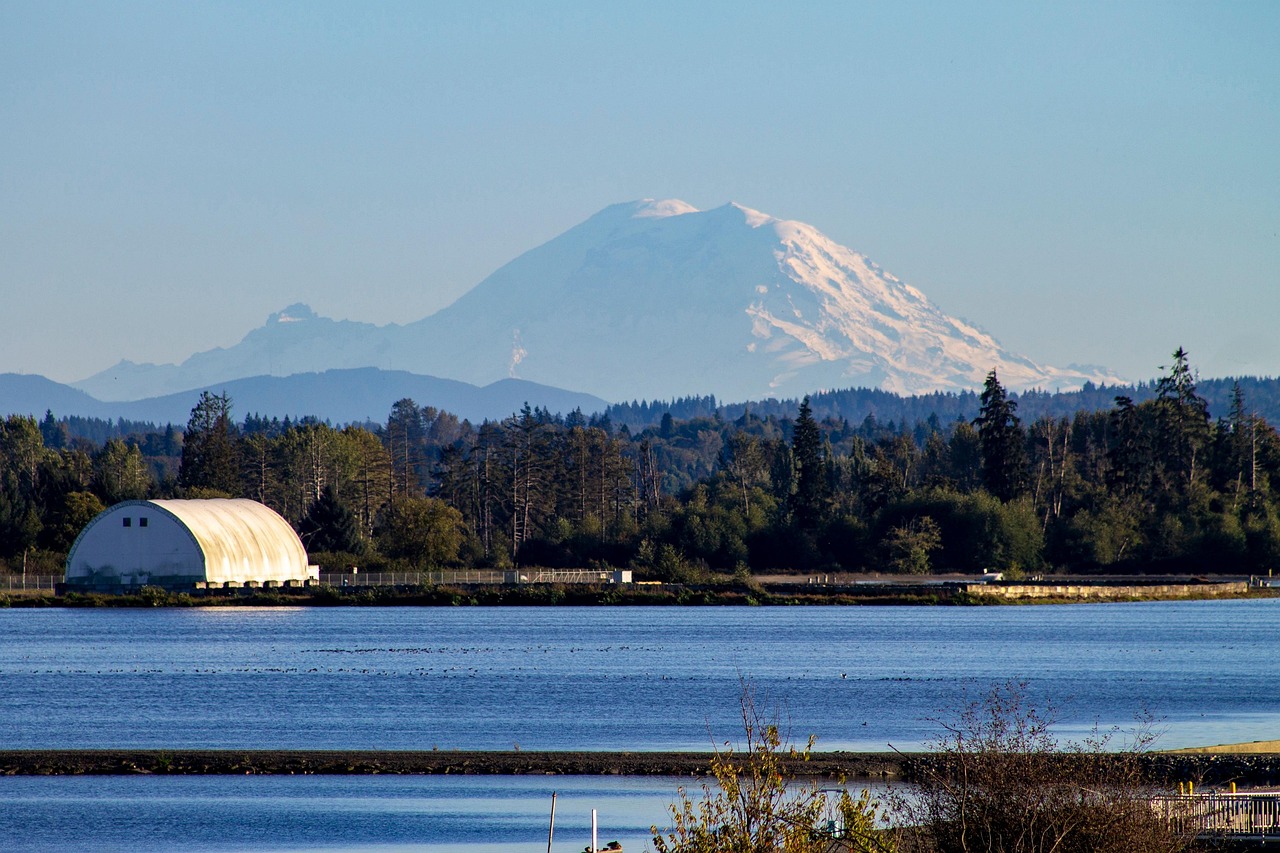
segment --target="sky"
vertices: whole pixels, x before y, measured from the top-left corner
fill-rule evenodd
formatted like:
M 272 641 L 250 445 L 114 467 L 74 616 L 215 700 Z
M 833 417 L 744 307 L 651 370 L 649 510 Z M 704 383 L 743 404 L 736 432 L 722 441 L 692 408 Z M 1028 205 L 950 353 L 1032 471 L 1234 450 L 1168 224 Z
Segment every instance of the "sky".
M 1011 349 L 1047 365 L 1100 364 L 1135 380 L 1155 377 L 1180 345 L 1203 377 L 1280 374 L 1280 2 L 687 2 L 74 2 L 7 0 L 0 4 L 0 372 L 38 373 L 60 381 L 78 380 L 120 361 L 176 363 L 195 352 L 232 344 L 290 303 L 305 302 L 323 316 L 380 323 L 413 321 L 444 307 L 495 269 L 613 203 L 641 198 L 679 198 L 703 209 L 734 201 L 778 217 L 805 221 L 923 291 L 945 311 L 977 323 Z

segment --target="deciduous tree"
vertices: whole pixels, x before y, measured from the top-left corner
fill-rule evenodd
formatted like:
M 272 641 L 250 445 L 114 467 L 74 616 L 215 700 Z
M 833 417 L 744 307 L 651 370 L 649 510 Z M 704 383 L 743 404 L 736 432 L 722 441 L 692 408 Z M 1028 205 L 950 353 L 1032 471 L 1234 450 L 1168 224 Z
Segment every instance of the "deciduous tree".
M 446 565 L 456 560 L 464 537 L 462 516 L 458 511 L 439 499 L 398 496 L 388 503 L 383 512 L 377 536 L 381 552 L 390 558 L 403 560 L 416 569 Z

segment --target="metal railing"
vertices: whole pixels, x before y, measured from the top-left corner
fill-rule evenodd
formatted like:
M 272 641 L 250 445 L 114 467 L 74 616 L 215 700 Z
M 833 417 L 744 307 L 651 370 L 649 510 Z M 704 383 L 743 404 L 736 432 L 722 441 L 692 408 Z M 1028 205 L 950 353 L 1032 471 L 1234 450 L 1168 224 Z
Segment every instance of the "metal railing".
M 608 583 L 613 579 L 615 572 L 591 569 L 555 570 L 543 570 L 527 569 L 516 572 L 508 572 L 507 583 L 543 583 L 588 584 Z
M 1168 820 L 1175 829 L 1182 833 L 1208 836 L 1241 837 L 1280 837 L 1280 793 L 1208 793 L 1201 794 L 1158 796 L 1152 799 L 1153 807 Z

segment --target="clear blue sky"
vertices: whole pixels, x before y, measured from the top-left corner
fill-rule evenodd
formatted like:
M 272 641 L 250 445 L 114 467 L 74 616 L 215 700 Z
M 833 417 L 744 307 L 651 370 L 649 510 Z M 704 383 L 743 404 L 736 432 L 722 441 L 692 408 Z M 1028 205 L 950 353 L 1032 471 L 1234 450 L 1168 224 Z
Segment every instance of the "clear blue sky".
M 1098 363 L 1134 378 L 1150 377 L 1183 344 L 1203 376 L 1280 373 L 1280 2 L 943 3 L 551 2 L 505 3 L 104 3 L 0 2 L 0 369 L 78 380 L 119 360 L 177 362 L 195 351 L 232 344 L 276 310 L 301 300 L 325 315 L 380 323 L 413 321 L 445 305 L 503 263 L 616 201 L 675 196 L 703 208 L 732 201 L 815 226 L 921 289 L 947 311 L 977 322 L 1010 347 L 1046 364 Z

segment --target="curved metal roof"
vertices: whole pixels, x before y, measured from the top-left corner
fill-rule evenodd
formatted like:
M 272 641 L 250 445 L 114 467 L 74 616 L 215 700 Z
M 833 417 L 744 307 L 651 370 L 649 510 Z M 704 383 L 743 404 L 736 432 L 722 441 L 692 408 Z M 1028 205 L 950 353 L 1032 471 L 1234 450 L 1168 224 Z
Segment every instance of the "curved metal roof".
M 205 556 L 206 580 L 216 582 L 305 577 L 308 561 L 306 551 L 297 535 L 285 519 L 265 505 L 248 499 L 199 499 L 195 500 L 154 500 L 145 502 L 176 518 L 190 533 Z

